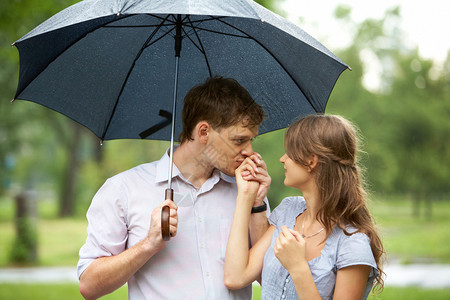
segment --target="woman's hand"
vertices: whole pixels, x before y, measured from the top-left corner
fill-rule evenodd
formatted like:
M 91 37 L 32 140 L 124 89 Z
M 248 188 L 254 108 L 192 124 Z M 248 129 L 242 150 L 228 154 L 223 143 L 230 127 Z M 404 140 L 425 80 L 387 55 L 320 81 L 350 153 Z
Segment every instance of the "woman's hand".
M 299 299 L 317 300 L 322 299 L 317 289 L 306 259 L 305 239 L 296 231 L 290 229 L 285 226 L 281 226 L 281 231 L 276 241 L 274 249 L 275 254 L 279 261 L 288 271 L 293 281 Z
M 259 153 L 254 152 L 253 154 L 246 159 L 247 163 L 247 168 L 242 171 L 241 175 L 244 180 L 249 181 L 255 181 L 259 182 L 259 186 L 256 197 L 255 201 L 254 206 L 259 206 L 263 204 L 264 199 L 267 195 L 271 182 L 271 178 L 268 173 L 266 164 Z
M 274 251 L 275 255 L 283 266 L 291 273 L 292 269 L 304 267 L 307 263 L 305 251 L 306 246 L 305 239 L 297 231 L 289 229 L 287 226 L 282 226 L 281 231 L 275 243 Z
M 250 179 L 256 177 L 257 172 L 259 172 L 258 168 L 256 164 L 251 157 L 247 157 L 242 163 L 235 171 L 236 180 L 238 188 L 238 192 L 241 193 L 252 196 L 251 198 L 256 197 L 260 184 L 258 181 Z M 249 174 L 253 174 L 250 178 Z

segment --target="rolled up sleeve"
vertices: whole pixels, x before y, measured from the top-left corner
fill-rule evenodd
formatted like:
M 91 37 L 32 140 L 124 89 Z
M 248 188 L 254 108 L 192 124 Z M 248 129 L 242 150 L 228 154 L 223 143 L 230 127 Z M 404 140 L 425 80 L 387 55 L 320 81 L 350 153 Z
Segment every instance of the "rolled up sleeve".
M 81 248 L 79 252 L 79 259 L 77 267 L 78 278 L 96 258 L 102 257 L 116 255 L 125 250 L 128 236 L 127 215 L 127 199 L 120 182 L 114 177 L 107 180 L 94 197 L 87 213 L 88 222 L 86 243 Z

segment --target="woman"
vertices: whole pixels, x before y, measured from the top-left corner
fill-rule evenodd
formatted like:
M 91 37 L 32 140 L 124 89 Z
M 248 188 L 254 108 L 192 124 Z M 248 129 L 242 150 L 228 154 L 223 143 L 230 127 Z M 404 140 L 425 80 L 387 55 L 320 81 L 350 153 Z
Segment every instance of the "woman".
M 285 134 L 285 145 L 286 153 L 280 159 L 286 171 L 284 185 L 296 188 L 303 193 L 303 197 L 289 197 L 284 199 L 269 218 L 270 226 L 264 236 L 248 251 L 248 228 L 251 208 L 258 188 L 257 164 L 248 158 L 236 172 L 238 191 L 237 204 L 228 242 L 225 263 L 225 284 L 228 288 L 233 289 L 248 285 L 262 276 L 262 299 L 366 299 L 374 282 L 379 288 L 383 287 L 381 260 L 384 250 L 379 236 L 375 229 L 371 216 L 366 206 L 366 195 L 362 185 L 357 164 L 357 139 L 354 127 L 342 117 L 329 115 L 310 115 L 291 125 Z

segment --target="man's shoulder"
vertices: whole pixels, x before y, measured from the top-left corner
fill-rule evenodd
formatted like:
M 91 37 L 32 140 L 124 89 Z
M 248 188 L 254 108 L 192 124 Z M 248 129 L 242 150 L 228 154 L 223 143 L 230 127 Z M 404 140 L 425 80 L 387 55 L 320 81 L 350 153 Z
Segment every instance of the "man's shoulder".
M 108 179 L 108 180 L 115 181 L 119 181 L 131 179 L 136 177 L 142 177 L 140 176 L 149 177 L 153 177 L 156 175 L 157 165 L 158 161 L 152 161 L 154 162 L 144 163 L 136 166 L 130 169 L 121 172 L 115 175 Z

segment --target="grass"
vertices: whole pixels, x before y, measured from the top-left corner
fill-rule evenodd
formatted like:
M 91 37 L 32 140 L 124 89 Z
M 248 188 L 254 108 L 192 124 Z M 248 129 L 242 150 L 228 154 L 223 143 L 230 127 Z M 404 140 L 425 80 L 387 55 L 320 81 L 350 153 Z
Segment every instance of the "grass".
M 76 284 L 0 284 L 0 299 L 16 300 L 31 299 L 42 300 L 40 299 L 51 300 L 58 300 L 63 299 L 68 300 L 83 299 L 80 295 Z M 371 300 L 395 300 L 399 299 L 418 300 L 428 299 L 439 300 L 450 299 L 450 289 L 430 289 L 408 288 L 398 288 L 388 287 L 380 294 L 376 296 L 371 294 L 368 299 Z M 127 299 L 127 287 L 124 286 L 114 292 L 99 299 L 105 300 L 118 300 Z M 253 286 L 253 299 L 260 299 L 260 286 Z
M 399 299 L 416 300 L 432 299 L 435 300 L 444 300 L 450 299 L 450 289 L 423 289 L 412 287 L 396 288 L 398 287 L 386 287 L 381 294 L 377 295 L 370 294 L 367 300 L 395 300 Z
M 430 221 L 423 217 L 419 218 L 413 218 L 411 200 L 403 198 L 383 198 L 379 197 L 371 202 L 370 208 L 380 229 L 385 247 L 389 257 L 397 259 L 402 263 L 424 262 L 443 263 L 450 263 L 450 235 L 447 234 L 450 227 L 450 201 L 437 201 L 433 203 L 433 213 Z M 87 222 L 84 217 L 57 219 L 55 205 L 48 201 L 39 203 L 38 207 L 40 218 L 38 222 L 39 260 L 38 265 L 45 266 L 70 266 L 76 265 L 78 258 L 78 252 L 86 237 Z M 8 198 L 0 198 L 0 267 L 8 266 L 8 258 L 15 235 L 13 218 L 14 214 L 14 202 Z
M 405 198 L 383 198 L 379 197 L 370 204 L 370 208 L 381 231 L 384 245 L 390 258 L 395 258 L 404 263 L 421 262 L 450 263 L 450 235 L 446 232 L 450 226 L 450 201 L 437 201 L 433 203 L 433 214 L 430 220 L 423 217 L 417 218 L 413 217 L 411 201 Z M 87 223 L 85 218 L 74 218 L 56 219 L 56 207 L 50 201 L 39 203 L 38 209 L 40 217 L 37 223 L 38 228 L 39 254 L 38 266 L 76 266 L 78 259 L 78 252 L 86 237 L 86 229 Z M 0 299 L 81 299 L 77 284 L 0 284 Z M 8 261 L 8 255 L 15 236 L 15 232 L 13 219 L 14 213 L 14 204 L 12 200 L 7 198 L 0 198 L 0 267 L 12 266 Z M 422 289 L 414 287 L 399 288 L 395 287 L 386 287 L 380 295 L 370 295 L 369 300 L 386 299 L 450 299 L 450 289 Z M 127 286 L 125 286 L 101 299 L 127 299 Z M 254 287 L 254 299 L 260 299 L 260 287 Z
M 80 247 L 84 244 L 86 237 L 86 232 L 87 220 L 79 219 L 65 218 L 67 219 L 41 219 L 37 221 L 38 231 L 38 252 L 39 260 L 37 265 L 42 266 L 76 266 L 78 259 L 78 252 Z M 15 230 L 13 222 L 0 222 L 0 267 L 10 266 L 9 259 L 9 254 L 11 251 L 11 247 L 15 237 Z
M 0 299 L 17 300 L 33 299 L 40 300 L 58 300 L 62 299 L 67 300 L 80 300 L 82 297 L 79 292 L 77 284 L 69 284 L 0 284 Z M 123 286 L 114 292 L 99 299 L 108 300 L 120 300 L 127 299 L 127 287 Z
M 432 216 L 430 220 L 425 217 L 413 217 L 412 208 L 412 201 L 406 198 L 379 198 L 372 202 L 370 206 L 381 233 L 384 245 L 389 257 L 397 259 L 402 263 L 426 262 L 450 264 L 450 236 L 447 229 L 450 228 L 450 201 L 435 201 L 432 205 Z

